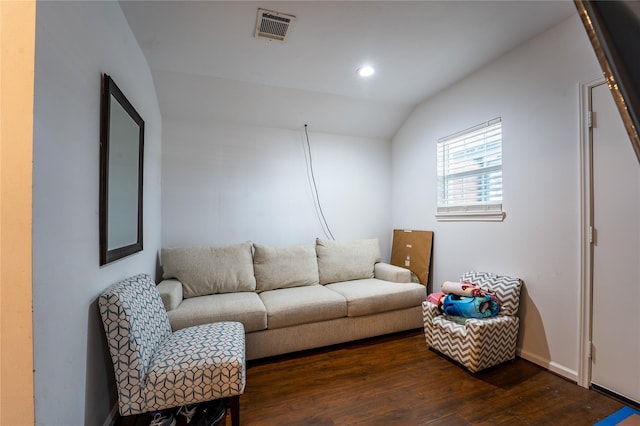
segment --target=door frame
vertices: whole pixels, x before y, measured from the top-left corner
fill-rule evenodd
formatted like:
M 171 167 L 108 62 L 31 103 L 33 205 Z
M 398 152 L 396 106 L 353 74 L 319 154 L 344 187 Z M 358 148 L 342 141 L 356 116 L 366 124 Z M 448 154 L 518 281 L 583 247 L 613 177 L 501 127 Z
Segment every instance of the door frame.
M 592 106 L 591 92 L 593 88 L 607 83 L 603 76 L 589 82 L 580 84 L 579 97 L 580 149 L 580 187 L 581 198 L 580 239 L 580 280 L 581 284 L 580 299 L 580 318 L 578 376 L 577 384 L 588 389 L 591 385 L 592 314 L 593 266 L 593 246 L 592 242 L 593 218 L 593 190 L 592 186 L 593 164 L 592 134 L 590 113 Z
M 35 405 L 32 286 L 32 203 L 34 80 L 36 41 L 36 1 L 4 1 L 0 0 L 0 81 L 1 106 L 0 125 L 0 340 L 0 424 L 35 425 Z

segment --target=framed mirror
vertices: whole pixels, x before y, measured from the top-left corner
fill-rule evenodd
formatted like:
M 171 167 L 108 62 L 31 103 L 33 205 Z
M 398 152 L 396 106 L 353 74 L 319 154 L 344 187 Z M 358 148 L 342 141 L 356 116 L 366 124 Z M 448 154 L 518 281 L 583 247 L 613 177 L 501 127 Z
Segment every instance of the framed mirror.
M 138 252 L 143 249 L 143 162 L 144 140 L 144 121 L 108 74 L 102 76 L 100 142 L 100 206 L 99 210 L 100 220 L 100 266 Z

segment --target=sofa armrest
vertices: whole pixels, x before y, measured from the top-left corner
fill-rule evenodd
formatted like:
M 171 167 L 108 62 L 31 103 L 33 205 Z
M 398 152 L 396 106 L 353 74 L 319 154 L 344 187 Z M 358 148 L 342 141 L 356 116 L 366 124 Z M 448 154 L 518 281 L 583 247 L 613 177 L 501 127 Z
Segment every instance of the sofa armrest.
M 158 285 L 157 289 L 160 294 L 162 301 L 167 312 L 177 308 L 183 300 L 183 291 L 181 282 L 174 279 L 162 280 Z
M 386 263 L 379 262 L 374 265 L 374 277 L 382 280 L 401 283 L 408 283 L 412 282 L 411 277 L 411 271 L 405 268 L 400 267 Z

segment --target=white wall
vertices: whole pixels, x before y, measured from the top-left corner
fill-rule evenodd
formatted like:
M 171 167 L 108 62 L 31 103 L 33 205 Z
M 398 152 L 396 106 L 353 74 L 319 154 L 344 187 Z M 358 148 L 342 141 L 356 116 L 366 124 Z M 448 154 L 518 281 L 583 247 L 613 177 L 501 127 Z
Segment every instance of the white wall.
M 433 273 L 435 290 L 443 280 L 455 279 L 466 270 L 484 270 L 521 277 L 525 283 L 521 312 L 523 320 L 519 347 L 524 357 L 573 379 L 577 376 L 580 291 L 580 178 L 578 84 L 596 79 L 601 73 L 584 29 L 577 16 L 542 34 L 420 105 L 401 128 L 392 142 L 392 223 L 394 227 L 434 230 Z M 439 138 L 496 117 L 503 117 L 503 136 L 504 222 L 438 223 L 434 217 L 436 206 L 436 142 Z
M 217 123 L 187 123 L 183 121 L 171 121 L 165 118 L 163 122 L 162 209 L 162 247 L 197 245 L 222 245 L 250 241 L 266 245 L 281 246 L 313 243 L 316 237 L 325 238 L 316 215 L 306 167 L 304 128 L 291 130 Z M 388 256 L 391 232 L 388 226 L 390 219 L 388 206 L 390 198 L 390 141 L 315 133 L 310 125 L 309 134 L 313 165 L 322 208 L 330 228 L 337 240 L 379 237 L 383 256 Z
M 37 2 L 34 122 L 33 213 L 33 302 L 35 369 L 35 415 L 37 425 L 102 425 L 116 402 L 115 381 L 95 300 L 106 287 L 122 278 L 144 272 L 155 275 L 160 236 L 161 117 L 149 69 L 117 2 Z M 100 73 L 109 73 L 143 118 L 146 124 L 144 175 L 144 251 L 103 267 L 99 266 L 99 235 L 98 230 Z

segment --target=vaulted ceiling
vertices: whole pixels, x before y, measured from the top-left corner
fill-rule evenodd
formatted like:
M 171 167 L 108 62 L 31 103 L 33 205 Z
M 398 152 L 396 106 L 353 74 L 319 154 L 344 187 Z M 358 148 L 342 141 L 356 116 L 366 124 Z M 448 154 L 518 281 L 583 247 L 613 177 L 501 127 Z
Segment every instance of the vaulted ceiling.
M 575 14 L 576 10 L 572 1 L 471 1 L 191 1 L 120 1 L 121 7 L 150 65 L 164 120 L 178 120 L 196 123 L 215 121 L 299 130 L 306 122 L 314 131 L 391 139 L 416 105 L 531 38 Z M 253 37 L 258 7 L 296 16 L 284 43 Z M 356 76 L 356 69 L 364 63 L 372 64 L 377 72 L 366 80 Z

